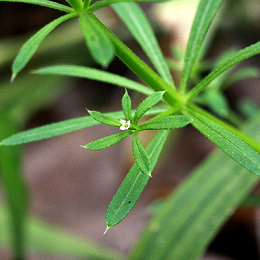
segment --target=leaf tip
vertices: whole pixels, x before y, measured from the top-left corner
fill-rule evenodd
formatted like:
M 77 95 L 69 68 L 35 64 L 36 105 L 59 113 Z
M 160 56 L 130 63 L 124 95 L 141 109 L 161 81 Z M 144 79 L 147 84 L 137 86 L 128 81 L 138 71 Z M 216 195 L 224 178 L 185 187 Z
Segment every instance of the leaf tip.
M 103 234 L 104 236 L 107 232 L 107 231 L 112 227 L 107 225 L 106 228 L 105 232 Z
M 87 145 L 79 145 L 80 147 L 85 148 L 87 149 Z
M 33 74 L 39 74 L 39 70 L 37 69 L 33 70 L 31 70 L 30 73 Z
M 163 90 L 165 91 L 160 91 L 161 95 L 161 99 L 164 95 L 166 91 L 167 93 L 167 90 Z
M 87 111 L 91 116 L 92 110 L 89 110 L 88 108 L 86 108 Z
M 164 92 L 167 92 L 167 90 L 166 90 L 162 91 L 161 90 L 162 96 L 166 93 Z
M 109 65 L 109 62 L 102 62 L 101 65 L 103 70 L 107 70 Z
M 12 75 L 10 81 L 12 83 L 13 83 L 17 75 L 16 73 L 12 73 Z

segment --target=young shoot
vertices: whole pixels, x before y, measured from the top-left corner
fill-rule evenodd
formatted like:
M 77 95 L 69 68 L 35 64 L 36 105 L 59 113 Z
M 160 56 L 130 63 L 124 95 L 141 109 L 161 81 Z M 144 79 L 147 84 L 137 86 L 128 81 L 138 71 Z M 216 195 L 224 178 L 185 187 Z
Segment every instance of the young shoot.
M 145 149 L 142 145 L 138 137 L 138 132 L 148 130 L 167 130 L 184 127 L 192 121 L 188 116 L 179 115 L 153 118 L 139 125 L 138 126 L 138 122 L 142 116 L 146 113 L 162 100 L 165 91 L 159 91 L 154 93 L 150 95 L 144 100 L 143 100 L 134 113 L 131 110 L 131 99 L 126 90 L 124 95 L 122 99 L 122 109 L 126 119 L 116 119 L 115 117 L 106 115 L 102 113 L 96 111 L 92 111 L 88 110 L 91 117 L 101 123 L 112 126 L 116 127 L 125 132 L 112 135 L 93 141 L 82 147 L 92 150 L 99 150 L 104 149 L 113 145 L 121 141 L 134 133 L 133 142 L 133 152 L 134 158 L 138 167 L 142 173 L 151 176 L 150 160 L 147 154 Z M 134 115 L 132 119 L 132 114 Z

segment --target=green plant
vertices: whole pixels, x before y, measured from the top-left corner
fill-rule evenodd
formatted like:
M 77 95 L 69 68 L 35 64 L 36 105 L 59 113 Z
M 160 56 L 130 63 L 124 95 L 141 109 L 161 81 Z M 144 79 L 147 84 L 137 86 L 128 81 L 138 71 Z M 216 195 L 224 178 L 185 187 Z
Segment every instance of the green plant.
M 185 126 L 191 122 L 190 118 L 182 115 L 176 116 L 169 116 L 159 117 L 153 118 L 145 122 L 138 126 L 137 124 L 140 118 L 155 105 L 162 99 L 164 92 L 156 92 L 152 94 L 141 103 L 136 110 L 134 114 L 133 121 L 131 114 L 131 100 L 127 92 L 126 92 L 122 99 L 122 107 L 124 115 L 126 120 L 122 119 L 119 120 L 114 117 L 103 114 L 99 112 L 93 111 L 88 111 L 92 118 L 99 122 L 104 124 L 113 126 L 118 127 L 123 131 L 127 130 L 127 132 L 117 134 L 105 137 L 98 140 L 92 142 L 82 147 L 92 150 L 100 150 L 106 148 L 115 144 L 121 141 L 127 137 L 133 134 L 133 152 L 135 160 L 140 171 L 145 174 L 151 177 L 151 173 L 150 160 L 144 148 L 138 138 L 138 132 L 146 130 L 168 130 L 173 129 L 180 128 Z
M 188 179 L 177 192 L 167 200 L 151 222 L 138 246 L 131 255 L 129 259 L 195 259 L 202 254 L 208 244 L 223 222 L 258 180 L 257 176 L 249 174 L 247 170 L 260 176 L 260 145 L 256 139 L 258 134 L 249 135 L 240 129 L 240 121 L 230 109 L 222 92 L 233 82 L 243 77 L 259 75 L 255 69 L 244 70 L 238 74 L 232 73 L 231 68 L 240 62 L 260 53 L 260 41 L 240 51 L 230 50 L 210 68 L 202 58 L 206 49 L 203 44 L 205 36 L 223 0 L 201 0 L 194 21 L 184 59 L 181 80 L 177 88 L 172 78 L 168 65 L 161 52 L 152 30 L 144 14 L 137 4 L 126 1 L 111 0 L 97 1 L 91 5 L 91 1 L 68 0 L 70 7 L 50 1 L 35 1 L 24 0 L 15 2 L 32 3 L 56 9 L 68 13 L 45 26 L 25 43 L 13 62 L 11 80 L 14 81 L 18 74 L 27 64 L 44 38 L 60 24 L 70 19 L 77 17 L 88 48 L 93 59 L 103 67 L 107 67 L 116 54 L 146 85 L 143 85 L 117 75 L 96 69 L 69 65 L 55 66 L 37 69 L 33 73 L 43 75 L 58 75 L 80 77 L 103 81 L 140 92 L 148 96 L 135 111 L 131 111 L 131 100 L 126 91 L 122 101 L 123 111 L 106 114 L 94 111 L 89 111 L 90 116 L 65 121 L 18 133 L 6 138 L 3 136 L 1 141 L 2 149 L 6 149 L 10 146 L 41 140 L 102 123 L 120 128 L 126 131 L 91 142 L 83 147 L 93 150 L 103 149 L 116 143 L 133 134 L 133 152 L 136 164 L 130 170 L 108 208 L 106 219 L 107 229 L 121 222 L 132 208 L 144 189 L 166 141 L 170 129 L 183 127 L 190 123 L 237 163 L 235 164 L 223 154 L 214 156 Z M 110 4 L 120 16 L 152 62 L 158 74 L 142 61 L 103 24 L 92 12 Z M 222 216 L 203 240 L 194 242 L 193 246 L 196 250 L 183 252 L 182 247 L 189 247 L 192 238 L 197 236 L 196 230 L 203 221 L 213 217 L 218 209 Z M 171 243 L 176 237 L 169 221 L 171 214 L 180 211 L 176 221 L 184 235 L 182 241 L 173 248 Z M 138 132 L 145 130 L 160 130 L 145 150 L 138 138 Z M 222 172 L 227 174 L 224 176 L 216 173 L 210 185 L 204 183 L 207 171 L 214 172 L 218 161 L 224 161 Z M 13 216 L 20 212 L 20 205 L 12 204 L 12 200 L 17 202 L 18 196 L 5 186 Z M 207 203 L 211 206 L 207 212 L 202 210 L 202 214 L 186 219 L 190 212 L 198 210 L 200 204 L 208 193 Z M 144 114 L 157 116 L 139 125 L 138 121 Z M 206 192 L 197 197 L 194 188 L 198 182 Z M 217 201 L 209 192 L 218 188 L 226 193 L 219 192 Z M 201 108 L 201 104 L 207 106 L 216 114 L 225 119 L 221 119 Z M 18 258 L 23 254 L 19 240 L 15 245 Z M 236 198 L 224 204 L 226 194 L 237 194 Z M 200 77 L 204 68 L 213 70 L 205 78 Z M 19 225 L 21 219 L 13 218 L 14 227 Z M 3 156 L 1 171 L 5 172 L 5 161 Z M 186 208 L 181 200 L 185 200 L 192 205 Z M 9 175 L 3 175 L 6 183 L 11 180 Z M 155 106 L 162 100 L 166 102 L 164 106 Z M 21 180 L 15 177 L 15 181 L 22 187 Z M 16 236 L 21 236 L 21 229 L 17 229 Z M 259 119 L 250 126 L 259 125 Z M 242 188 L 238 187 L 244 182 L 248 184 Z M 170 234 L 174 234 L 173 238 L 169 239 Z M 25 203 L 23 210 L 27 211 Z M 26 199 L 22 192 L 21 197 Z M 188 229 L 188 224 L 193 227 Z M 238 164 L 244 167 L 242 170 Z M 203 227 L 207 228 L 207 222 Z

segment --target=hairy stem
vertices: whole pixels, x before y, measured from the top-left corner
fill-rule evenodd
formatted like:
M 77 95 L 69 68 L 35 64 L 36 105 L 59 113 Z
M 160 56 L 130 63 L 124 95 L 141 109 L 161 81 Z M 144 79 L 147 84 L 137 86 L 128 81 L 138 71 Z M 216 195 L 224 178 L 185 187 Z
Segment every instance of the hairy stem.
M 182 102 L 180 94 L 167 83 L 159 76 L 148 66 L 141 60 L 124 44 L 105 26 L 92 14 L 89 14 L 90 18 L 106 33 L 109 38 L 113 43 L 115 48 L 115 55 L 121 60 L 139 77 L 149 86 L 156 91 L 168 91 L 164 95 L 164 99 L 169 105 L 173 106 L 177 104 L 181 104 Z

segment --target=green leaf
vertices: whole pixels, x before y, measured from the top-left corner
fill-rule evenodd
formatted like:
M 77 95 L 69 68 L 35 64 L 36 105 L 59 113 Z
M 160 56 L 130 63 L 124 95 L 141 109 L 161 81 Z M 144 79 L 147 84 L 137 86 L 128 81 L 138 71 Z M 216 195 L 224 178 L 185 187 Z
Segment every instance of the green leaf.
M 14 256 L 12 257 L 15 259 L 23 259 L 25 256 L 25 236 L 24 223 L 27 215 L 28 209 L 28 197 L 26 185 L 23 177 L 21 174 L 21 151 L 19 147 L 0 147 L 0 169 L 1 181 L 10 213 L 9 215 L 11 226 L 11 242 Z M 14 126 L 14 122 L 6 117 L 3 111 L 1 111 L 0 124 L 1 125 L 0 138 L 5 138 L 9 134 L 15 133 L 17 131 Z M 1 233 L 3 232 L 1 229 Z
M 260 205 L 260 196 L 258 195 L 250 194 L 241 202 L 241 206 L 246 207 L 259 207 Z M 166 200 L 164 199 L 160 199 L 152 203 L 149 207 L 154 213 L 158 212 L 163 209 L 164 205 L 166 202 Z
M 36 51 L 39 46 L 46 36 L 51 33 L 54 29 L 62 23 L 76 16 L 76 14 L 67 14 L 53 21 L 45 26 L 34 35 L 23 45 L 15 59 L 12 65 L 12 81 L 14 80 L 17 75 L 27 64 Z
M 66 0 L 73 8 L 75 11 L 79 11 L 79 10 L 83 9 L 83 4 L 82 0 Z
M 138 5 L 132 2 L 133 3 L 123 3 L 113 4 L 113 8 L 126 25 L 143 49 L 163 79 L 169 84 L 175 88 L 170 72 L 169 68 L 164 58 L 156 38 L 147 18 L 141 9 Z
M 12 120 L 20 126 L 24 126 L 32 116 L 41 109 L 49 107 L 61 94 L 65 90 L 64 85 L 69 83 L 60 77 L 51 76 L 43 79 L 43 77 L 34 76 L 26 74 L 24 74 L 15 81 L 10 88 L 10 81 L 7 79 L 1 82 L 0 95 L 0 110 L 3 110 Z
M 220 116 L 223 117 L 227 117 L 229 113 L 229 107 L 228 102 L 226 98 L 223 94 L 222 92 L 221 92 L 217 89 L 211 89 L 205 92 L 205 99 L 207 103 L 207 104 L 213 113 L 215 113 Z
M 74 235 L 55 225 L 38 218 L 31 216 L 27 219 L 25 227 L 27 247 L 31 252 L 35 252 L 42 255 L 47 255 L 51 258 L 76 259 L 85 259 L 108 260 L 123 260 L 116 252 L 111 249 L 107 248 L 103 245 L 102 246 L 82 238 L 78 235 Z M 9 221 L 10 213 L 2 204 L 0 207 L 0 222 L 1 230 L 0 234 L 1 246 L 10 246 L 10 237 L 12 236 L 12 232 Z
M 257 142 L 256 140 L 245 134 L 241 131 L 239 129 L 235 128 L 228 124 L 202 109 L 198 107 L 191 103 L 189 103 L 188 106 L 193 108 L 192 109 L 195 111 L 199 111 L 199 113 L 203 115 L 213 121 L 222 126 L 237 136 L 246 143 L 254 149 L 260 154 L 260 142 Z M 235 123 L 241 124 L 241 122 L 237 122 Z M 237 121 L 236 118 L 235 121 Z
M 62 4 L 61 4 L 47 0 L 0 0 L 0 2 L 13 2 L 22 3 L 38 5 L 45 7 L 47 7 L 58 10 L 63 11 L 69 13 L 73 12 L 74 10 L 71 8 Z
M 93 4 L 88 8 L 86 9 L 90 12 L 92 12 L 96 10 L 104 7 L 110 5 L 119 3 L 130 2 L 157 2 L 155 3 L 166 2 L 170 0 L 102 0 L 97 2 L 96 2 Z
M 212 154 L 198 166 L 182 183 L 178 188 L 173 190 L 169 197 L 161 204 L 140 238 L 137 242 L 136 246 L 128 259 L 131 260 L 168 260 L 172 259 L 185 260 L 196 260 L 201 258 L 214 238 L 223 226 L 250 191 L 259 181 L 259 177 L 249 172 L 234 161 L 224 153 L 218 150 Z M 247 126 L 247 133 L 260 140 L 260 115 L 258 112 L 258 117 Z
M 120 121 L 112 116 L 101 113 L 97 111 L 93 111 L 89 110 L 88 111 L 92 118 L 93 118 L 99 122 L 103 124 L 109 125 L 111 126 L 120 127 L 121 125 Z
M 91 0 L 84 0 L 83 7 L 84 10 L 88 9 L 89 5 L 91 4 Z
M 115 48 L 115 52 L 116 56 L 120 59 L 142 80 L 155 91 L 163 91 L 167 90 L 164 96 L 164 100 L 172 106 L 176 104 L 181 104 L 181 97 L 179 93 L 171 86 L 167 83 L 139 58 L 124 44 L 109 30 L 92 14 L 89 14 L 90 18 L 100 29 L 104 31 L 109 38 L 113 43 Z
M 126 90 L 124 95 L 122 99 L 122 106 L 123 112 L 125 116 L 126 120 L 131 120 L 131 100 L 128 94 L 127 90 Z
M 161 100 L 163 95 L 164 95 L 165 91 L 160 91 L 156 92 L 147 97 L 138 107 L 134 115 L 134 124 L 137 124 L 140 118 L 149 110 L 154 106 Z
M 109 147 L 121 141 L 132 134 L 134 132 L 130 131 L 126 131 L 128 132 L 124 132 L 108 136 L 105 137 L 91 142 L 84 146 L 81 147 L 92 150 L 101 150 Z
M 244 206 L 251 207 L 249 206 L 254 207 L 259 207 L 260 205 L 260 197 L 257 195 L 249 195 L 249 196 L 245 198 L 242 202 L 242 205 Z
M 189 117 L 181 115 L 178 115 L 174 116 L 169 116 L 163 117 L 153 118 L 145 122 L 138 127 L 139 130 L 165 130 L 172 129 L 181 128 L 187 125 L 192 121 Z
M 203 41 L 210 25 L 218 10 L 223 0 L 201 0 L 193 23 L 188 44 L 185 56 L 183 72 L 181 82 L 181 90 L 184 94 L 187 87 L 188 81 L 194 68 L 197 59 L 199 55 L 202 48 Z
M 194 106 L 186 108 L 186 114 L 193 119 L 192 124 L 197 129 L 208 138 L 222 150 L 237 162 L 250 171 L 260 176 L 260 157 L 259 153 L 254 150 L 251 146 L 241 139 L 233 132 L 232 132 L 224 125 L 219 124 L 217 120 L 212 120 L 213 117 L 209 117 L 199 109 Z
M 138 167 L 142 173 L 146 175 L 151 176 L 151 165 L 150 160 L 144 148 L 138 138 L 138 133 L 135 133 L 133 139 L 133 152 L 134 158 Z
M 223 62 L 227 59 L 231 57 L 238 51 L 240 50 L 236 47 L 232 46 L 231 47 L 226 50 L 225 50 L 221 53 L 219 55 L 216 59 L 217 60 L 214 60 L 212 68 L 214 69 L 216 68 Z
M 61 135 L 82 129 L 96 125 L 101 124 L 89 116 L 84 116 L 86 117 L 81 117 L 67 120 L 38 127 L 18 133 L 4 139 L 0 144 L 1 145 L 7 145 L 5 146 L 22 144 L 46 139 Z M 164 112 L 168 109 L 165 107 L 157 107 L 159 108 L 154 108 L 147 112 L 147 115 L 151 115 L 158 114 Z M 123 118 L 123 112 L 113 112 L 111 113 L 107 113 L 106 115 L 112 116 L 118 119 Z M 132 114 L 136 111 L 133 111 L 132 113 Z
M 131 80 L 121 76 L 107 72 L 92 68 L 82 67 L 84 66 L 62 65 L 58 65 L 56 66 L 50 66 L 38 69 L 33 71 L 33 73 L 43 75 L 50 75 L 48 74 L 55 75 L 60 75 L 77 77 L 90 79 L 93 80 L 97 80 L 103 82 L 105 82 L 137 91 L 144 94 L 149 95 L 153 93 L 154 91 L 143 85 Z
M 131 210 L 140 196 L 148 182 L 150 178 L 149 176 L 142 173 L 135 163 L 120 186 L 117 192 L 113 198 L 108 208 L 106 216 L 106 223 L 107 227 L 115 226 L 124 219 Z M 167 138 L 169 131 L 160 131 L 147 147 L 146 151 L 148 155 L 151 162 L 151 173 L 154 168 Z
M 260 53 L 260 42 L 258 42 L 254 44 L 241 50 L 226 60 L 224 61 L 214 70 L 198 84 L 187 94 L 187 98 L 188 100 L 192 98 L 202 91 L 216 78 L 228 69 L 234 65 L 244 60 L 256 55 Z
M 243 80 L 251 78 L 255 78 L 260 77 L 260 70 L 256 67 L 248 67 L 241 69 L 233 73 L 229 78 L 227 84 L 230 85 L 231 85 L 241 80 Z
M 240 100 L 237 106 L 237 108 L 242 115 L 248 119 L 254 116 L 258 113 L 260 107 L 258 103 L 254 100 L 249 98 L 245 98 L 241 100 Z
M 103 30 L 101 30 L 95 23 L 94 24 L 90 18 L 89 20 L 89 15 L 85 13 L 80 13 L 79 17 L 79 21 L 82 31 L 83 35 L 85 36 L 86 44 L 88 48 L 93 59 L 99 64 L 104 67 L 107 67 L 113 59 L 114 57 L 114 48 L 112 43 Z

